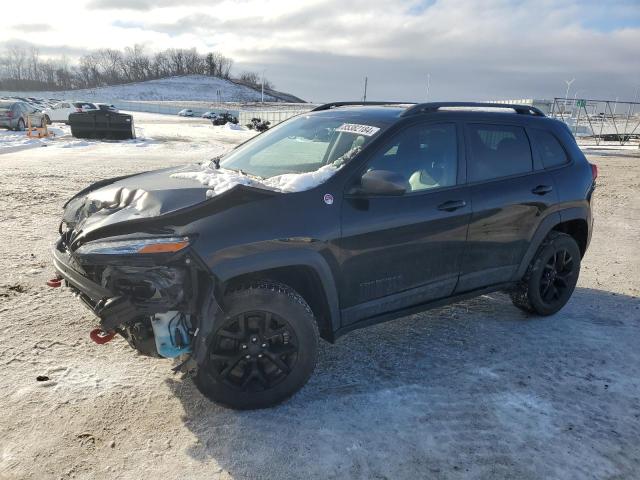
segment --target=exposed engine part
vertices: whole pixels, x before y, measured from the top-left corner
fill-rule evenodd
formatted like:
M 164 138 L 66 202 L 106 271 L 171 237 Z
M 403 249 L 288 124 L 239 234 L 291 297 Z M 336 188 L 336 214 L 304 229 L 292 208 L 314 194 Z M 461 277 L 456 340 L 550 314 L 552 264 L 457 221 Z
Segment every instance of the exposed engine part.
M 168 358 L 174 358 L 182 354 L 191 352 L 190 317 L 183 312 L 173 311 L 156 314 L 151 320 L 157 351 L 161 356 Z
M 151 321 L 149 317 L 139 317 L 137 320 L 128 325 L 122 327 L 117 330 L 128 342 L 132 348 L 136 349 L 142 355 L 153 357 L 160 357 L 156 348 L 156 344 L 153 329 L 151 325 Z
M 185 269 L 164 266 L 150 267 L 107 266 L 102 273 L 102 285 L 110 290 L 128 298 L 135 303 L 139 302 L 149 306 L 172 308 L 183 300 L 185 288 Z

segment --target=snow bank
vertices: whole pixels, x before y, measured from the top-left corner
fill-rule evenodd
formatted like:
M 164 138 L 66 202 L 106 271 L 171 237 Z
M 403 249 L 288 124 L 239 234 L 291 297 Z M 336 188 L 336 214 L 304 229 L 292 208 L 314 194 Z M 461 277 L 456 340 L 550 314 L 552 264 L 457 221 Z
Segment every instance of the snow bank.
M 186 76 L 176 76 L 141 82 L 87 89 L 60 91 L 10 92 L 3 92 L 3 94 L 10 95 L 29 96 L 90 101 L 120 100 L 167 101 L 195 101 L 254 102 L 261 101 L 261 92 L 249 87 L 220 78 L 201 75 L 190 75 Z M 270 102 L 277 101 L 275 97 L 265 94 L 265 100 Z M 220 92 L 220 98 L 216 92 Z
M 341 168 L 331 163 L 311 172 L 285 174 L 265 179 L 249 176 L 239 172 L 222 168 L 218 169 L 210 165 L 203 165 L 200 171 L 175 173 L 170 176 L 176 178 L 193 179 L 208 187 L 207 197 L 211 198 L 224 192 L 238 185 L 242 185 L 263 188 L 284 193 L 300 192 L 311 189 L 325 182 Z

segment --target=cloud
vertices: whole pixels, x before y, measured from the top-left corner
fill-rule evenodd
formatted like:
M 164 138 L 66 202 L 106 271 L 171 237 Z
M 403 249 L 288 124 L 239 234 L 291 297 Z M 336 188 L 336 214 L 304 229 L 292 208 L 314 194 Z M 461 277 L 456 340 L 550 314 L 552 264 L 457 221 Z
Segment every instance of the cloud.
M 36 33 L 50 31 L 54 29 L 51 25 L 42 23 L 34 23 L 32 24 L 19 24 L 9 27 L 13 30 L 22 32 L 27 33 Z
M 18 46 L 30 48 L 32 47 L 37 49 L 40 54 L 47 56 L 67 56 L 74 57 L 88 53 L 89 49 L 83 47 L 64 45 L 40 44 L 31 43 L 18 38 L 11 38 L 0 42 L 0 52 L 12 46 Z
M 204 4 L 211 5 L 213 2 L 205 0 L 177 1 L 179 0 L 91 0 L 87 5 L 87 9 L 104 10 L 127 10 L 148 11 L 156 8 L 188 6 L 193 5 Z
M 121 48 L 137 43 L 145 44 L 149 51 L 167 48 L 198 48 L 201 52 L 214 50 L 234 58 L 237 70 L 267 68 L 267 76 L 280 89 L 314 101 L 360 97 L 364 76 L 369 76 L 369 98 L 420 100 L 424 99 L 427 73 L 431 75 L 431 99 L 477 99 L 515 97 L 547 97 L 564 94 L 564 79 L 576 77 L 573 89 L 582 90 L 587 96 L 632 97 L 640 76 L 637 48 L 640 43 L 640 11 L 637 0 L 487 0 L 398 0 L 310 0 L 303 2 L 288 0 L 194 0 L 86 0 L 84 10 L 79 4 L 77 14 L 84 18 L 78 29 L 58 29 L 55 33 L 38 35 L 38 41 L 48 40 L 50 44 Z M 52 47 L 79 51 L 84 47 Z M 58 25 L 47 17 L 46 22 Z

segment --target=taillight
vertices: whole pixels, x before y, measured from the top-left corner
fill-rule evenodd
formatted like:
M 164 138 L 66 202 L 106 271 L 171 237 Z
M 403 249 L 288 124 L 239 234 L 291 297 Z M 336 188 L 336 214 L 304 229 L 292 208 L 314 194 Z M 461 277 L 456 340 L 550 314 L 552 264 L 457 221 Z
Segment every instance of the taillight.
M 597 179 L 598 175 L 598 166 L 595 164 L 590 164 L 592 173 L 592 180 L 594 181 Z
M 14 112 L 10 111 L 9 110 L 6 114 L 8 118 L 13 118 L 14 114 Z

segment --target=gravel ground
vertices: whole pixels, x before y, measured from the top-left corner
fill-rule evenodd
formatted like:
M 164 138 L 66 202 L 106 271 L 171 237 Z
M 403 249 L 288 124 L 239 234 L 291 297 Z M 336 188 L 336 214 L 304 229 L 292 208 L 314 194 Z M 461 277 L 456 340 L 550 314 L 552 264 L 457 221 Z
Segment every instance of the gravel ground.
M 354 332 L 339 340 L 336 345 L 322 344 L 318 368 L 308 385 L 288 403 L 266 411 L 237 412 L 221 408 L 202 397 L 189 380 L 170 373 L 171 362 L 137 356 L 121 338 L 102 346 L 91 343 L 88 333 L 96 321 L 68 291 L 45 288 L 44 282 L 51 274 L 49 251 L 65 199 L 88 183 L 106 177 L 207 158 L 234 143 L 230 140 L 188 143 L 168 137 L 161 141 L 128 143 L 68 142 L 77 148 L 58 148 L 57 141 L 45 148 L 36 148 L 0 155 L 0 225 L 4 233 L 0 289 L 0 479 L 218 479 L 267 478 L 441 479 L 634 478 L 640 477 L 640 255 L 640 154 L 631 151 L 607 152 L 605 156 L 589 156 L 601 168 L 595 204 L 596 228 L 577 290 L 567 307 L 551 318 L 530 318 L 512 306 L 506 295 L 494 294 Z

